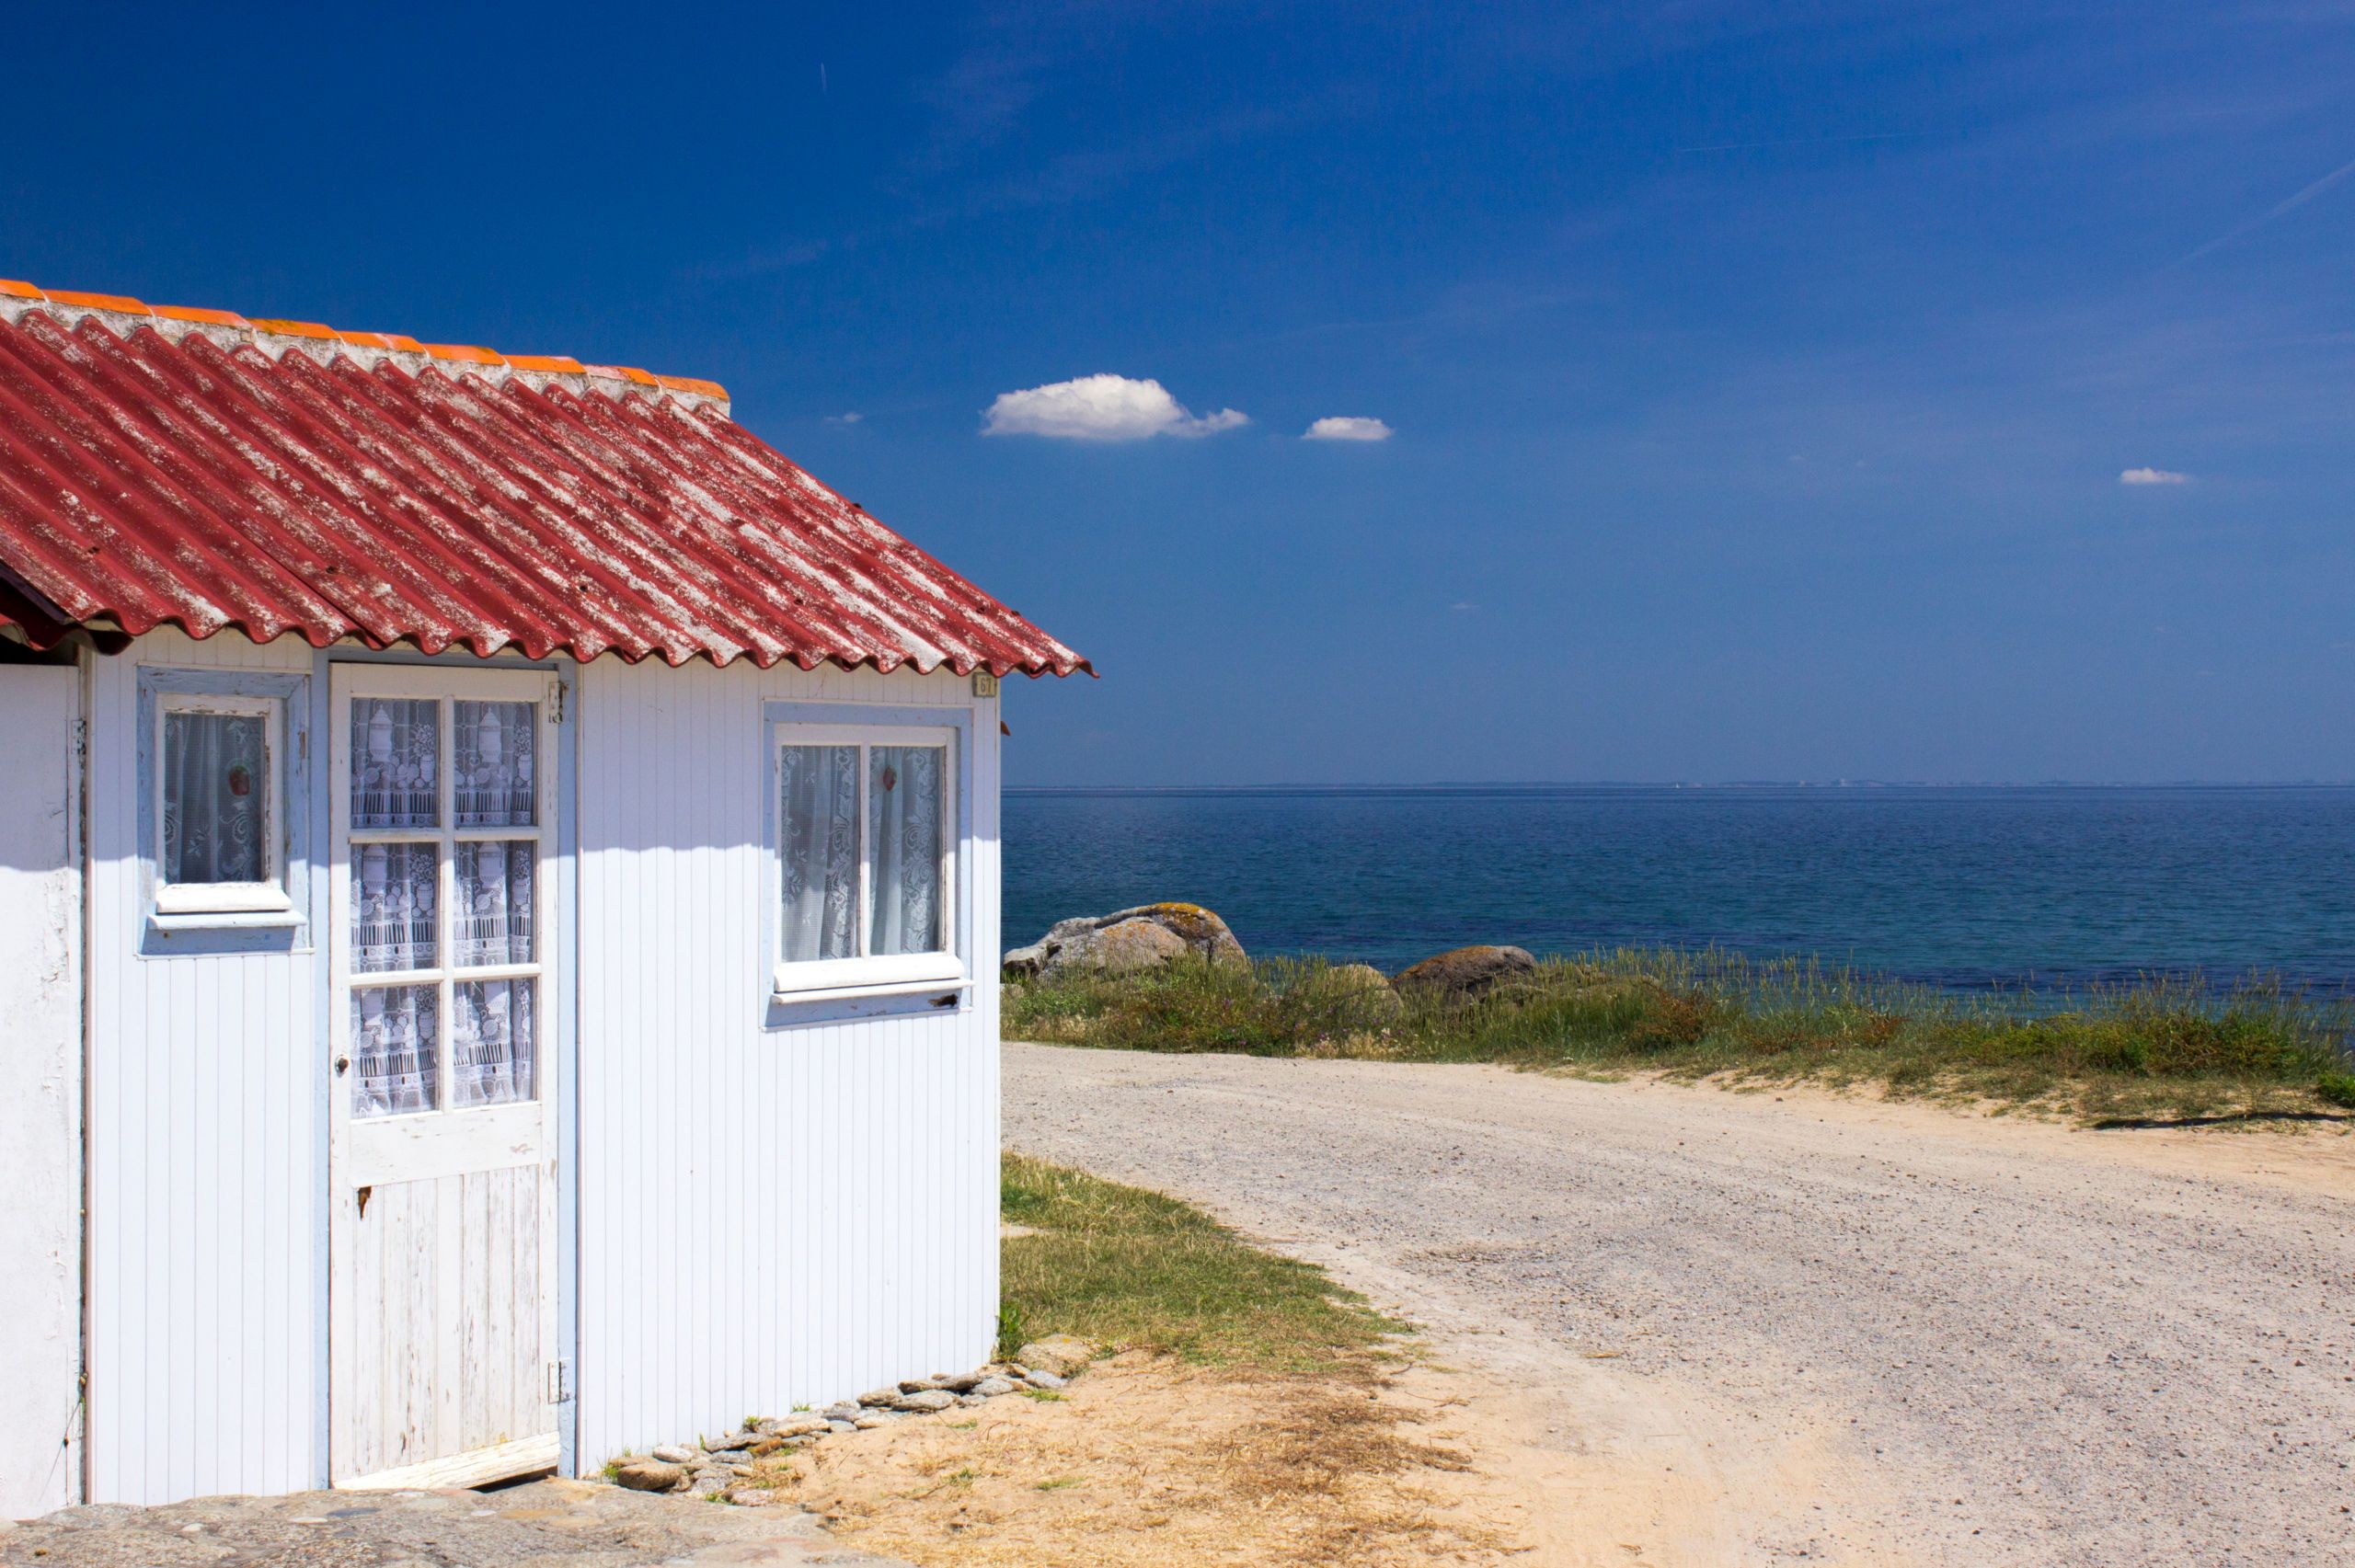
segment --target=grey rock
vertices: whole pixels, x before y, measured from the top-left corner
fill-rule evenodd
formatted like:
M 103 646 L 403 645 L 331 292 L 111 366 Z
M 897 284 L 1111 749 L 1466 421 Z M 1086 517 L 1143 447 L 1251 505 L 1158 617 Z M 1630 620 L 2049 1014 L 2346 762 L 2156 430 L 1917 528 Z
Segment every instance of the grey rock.
M 1033 1369 L 1027 1379 L 1030 1386 L 1043 1390 L 1059 1391 L 1068 1387 L 1068 1379 L 1061 1375 L 1040 1369 Z
M 895 1385 L 890 1387 L 870 1391 L 857 1396 L 856 1403 L 868 1407 L 888 1406 L 902 1396 L 902 1391 Z
M 648 1458 L 622 1460 L 615 1466 L 613 1478 L 622 1487 L 639 1492 L 665 1492 L 673 1490 L 687 1480 L 687 1471 L 679 1465 Z
M 855 1419 L 835 1419 L 829 1422 L 829 1432 L 834 1435 L 848 1433 L 858 1429 Z
M 853 1424 L 856 1430 L 871 1430 L 890 1425 L 897 1417 L 870 1411 L 856 1419 Z
M 903 1395 L 938 1390 L 942 1385 L 937 1379 L 910 1379 L 901 1380 L 898 1386 L 898 1392 Z
M 1216 913 L 1195 904 L 1166 902 L 1058 921 L 1038 943 L 1005 955 L 1005 971 L 1010 978 L 1053 979 L 1068 974 L 1089 972 L 1116 975 L 1137 973 L 1189 956 L 1214 962 L 1246 962 L 1247 955 L 1226 924 Z
M 968 1392 L 955 1396 L 959 1405 L 969 1407 L 980 1406 L 988 1403 L 988 1396 L 975 1392 Z
M 1022 1346 L 1019 1355 L 1021 1362 L 1030 1369 L 1034 1380 L 1040 1369 L 1064 1378 L 1080 1370 L 1094 1359 L 1097 1346 L 1073 1335 L 1058 1334 Z
M 732 1484 L 736 1479 L 732 1467 L 696 1471 L 690 1478 L 687 1489 L 693 1494 L 703 1494 L 723 1491 Z
M 764 1430 L 767 1436 L 783 1439 L 794 1439 L 824 1430 L 828 1418 L 818 1415 L 797 1415 L 769 1424 Z
M 971 1391 L 988 1375 L 985 1371 L 976 1370 L 939 1379 L 936 1386 L 961 1395 Z
M 1007 1378 L 994 1376 L 982 1379 L 969 1391 L 984 1399 L 995 1398 L 1013 1392 L 1016 1387 L 1015 1382 Z
M 902 1395 L 894 1403 L 892 1408 L 908 1413 L 932 1413 L 952 1407 L 957 1403 L 959 1396 L 941 1390 L 932 1389 L 913 1391 Z
M 657 1460 L 676 1465 L 689 1464 L 695 1456 L 689 1448 L 676 1445 L 662 1445 L 649 1449 L 649 1457 Z
M 844 1422 L 854 1420 L 859 1413 L 862 1407 L 857 1401 L 844 1401 L 829 1405 L 822 1413 L 832 1422 Z
M 741 1506 L 766 1506 L 776 1501 L 775 1492 L 756 1487 L 740 1486 L 728 1490 L 726 1499 L 729 1503 Z

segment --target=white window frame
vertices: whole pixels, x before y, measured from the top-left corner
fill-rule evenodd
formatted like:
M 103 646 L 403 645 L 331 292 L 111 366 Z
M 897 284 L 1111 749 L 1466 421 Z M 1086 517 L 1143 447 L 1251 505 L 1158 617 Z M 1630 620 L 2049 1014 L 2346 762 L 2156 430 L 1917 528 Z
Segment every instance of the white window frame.
M 286 814 L 285 701 L 277 697 L 167 690 L 156 692 L 152 755 L 155 759 L 153 795 L 146 808 L 152 813 L 155 848 L 155 910 L 160 915 L 291 912 L 294 906 L 288 889 L 284 825 Z M 266 876 L 262 881 L 234 883 L 170 883 L 163 853 L 166 795 L 168 776 L 166 738 L 170 715 L 195 714 L 263 718 L 265 727 L 261 784 L 264 792 L 262 820 Z
M 965 786 L 958 728 L 947 725 L 825 724 L 775 720 L 769 724 L 768 780 L 769 853 L 766 881 L 768 951 L 774 997 L 782 1001 L 925 991 L 969 982 L 959 876 L 962 794 Z M 862 955 L 852 958 L 787 961 L 782 956 L 784 864 L 787 835 L 781 782 L 781 752 L 787 747 L 858 747 L 857 788 L 859 839 L 856 858 L 857 893 L 853 929 Z M 874 956 L 864 954 L 870 930 L 868 750 L 875 747 L 939 747 L 944 753 L 940 834 L 940 916 L 947 950 L 925 954 Z

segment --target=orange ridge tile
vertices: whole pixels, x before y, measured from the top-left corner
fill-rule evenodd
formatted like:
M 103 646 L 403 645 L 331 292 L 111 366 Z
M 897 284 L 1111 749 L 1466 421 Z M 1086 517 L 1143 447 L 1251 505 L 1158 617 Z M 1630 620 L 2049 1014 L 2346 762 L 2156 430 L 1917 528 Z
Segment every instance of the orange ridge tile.
M 200 307 L 160 305 L 152 307 L 152 314 L 159 318 L 237 328 L 248 328 L 253 325 L 244 317 L 233 312 Z
M 507 362 L 515 369 L 540 373 L 585 373 L 586 368 L 580 361 L 569 356 L 508 355 Z
M 103 310 L 130 315 L 151 315 L 149 307 L 143 302 L 132 297 L 75 291 L 48 291 L 47 297 L 52 303 L 80 308 Z
M 668 390 L 715 398 L 726 402 L 729 395 L 723 386 L 713 381 L 698 378 L 658 374 L 654 380 Z
M 43 299 L 47 297 L 42 291 L 29 282 L 14 280 L 0 280 L 0 296 L 33 299 Z
M 336 340 L 339 336 L 336 330 L 322 324 L 276 318 L 255 318 L 250 322 L 251 327 L 259 332 L 316 339 Z
M 436 359 L 459 362 L 490 365 L 503 364 L 507 362 L 504 357 L 488 349 L 474 346 L 441 344 L 426 344 L 422 347 L 426 353 Z

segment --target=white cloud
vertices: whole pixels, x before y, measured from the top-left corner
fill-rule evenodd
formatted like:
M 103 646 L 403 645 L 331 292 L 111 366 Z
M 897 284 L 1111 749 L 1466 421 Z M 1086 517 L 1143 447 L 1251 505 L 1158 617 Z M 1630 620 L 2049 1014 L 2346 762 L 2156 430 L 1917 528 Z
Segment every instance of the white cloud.
M 1073 440 L 1129 441 L 1166 434 L 1187 437 L 1206 435 L 1248 424 L 1247 416 L 1228 408 L 1198 418 L 1178 404 L 1156 379 L 1137 380 L 1115 374 L 1101 373 L 999 395 L 985 414 L 984 435 L 1029 435 Z
M 842 414 L 826 417 L 825 422 L 832 424 L 849 425 L 856 425 L 862 422 L 865 417 L 862 413 L 856 411 L 849 411 Z
M 2190 482 L 2190 476 L 2187 474 L 2145 466 L 2123 470 L 2120 475 L 2120 484 L 2127 486 L 2147 486 L 2183 485 Z
M 1380 418 L 1357 417 L 1327 417 L 1316 419 L 1304 433 L 1304 440 L 1370 442 L 1386 441 L 1394 434 L 1393 429 Z

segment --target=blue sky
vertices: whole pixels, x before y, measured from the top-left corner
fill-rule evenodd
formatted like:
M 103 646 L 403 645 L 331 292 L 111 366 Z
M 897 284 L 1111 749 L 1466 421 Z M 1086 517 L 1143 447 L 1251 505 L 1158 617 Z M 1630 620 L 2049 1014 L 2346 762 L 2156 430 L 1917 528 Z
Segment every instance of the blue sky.
M 1009 780 L 1024 784 L 1642 779 L 2346 779 L 2355 773 L 2355 8 L 2344 4 L 2028 6 L 1958 5 L 859 6 L 162 12 L 57 7 L 13 19 L 0 177 L 0 276 L 716 377 L 752 429 L 1097 660 L 1104 680 L 1010 687 Z M 1072 439 L 1105 397 L 1000 398 L 1098 374 L 1161 384 L 1117 389 L 1131 440 Z M 1304 441 L 1328 418 L 1382 420 L 1385 441 Z

